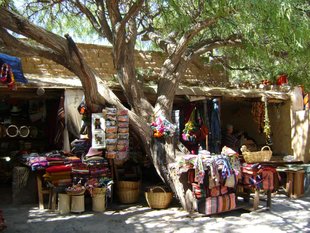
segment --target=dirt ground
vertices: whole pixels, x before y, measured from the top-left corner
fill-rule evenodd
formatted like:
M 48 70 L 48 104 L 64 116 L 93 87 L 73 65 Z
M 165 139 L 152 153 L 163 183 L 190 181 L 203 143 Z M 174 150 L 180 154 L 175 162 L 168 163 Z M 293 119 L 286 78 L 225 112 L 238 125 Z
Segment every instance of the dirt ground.
M 244 209 L 240 209 L 212 216 L 203 216 L 197 213 L 191 214 L 184 211 L 177 205 L 173 204 L 170 208 L 162 210 L 151 210 L 143 200 L 139 204 L 131 205 L 127 205 L 109 204 L 108 208 L 105 212 L 97 213 L 92 211 L 90 203 L 86 199 L 85 206 L 85 212 L 78 214 L 71 213 L 66 215 L 60 215 L 57 211 L 53 212 L 46 210 L 39 210 L 37 205 L 21 205 L 15 206 L 7 204 L 0 206 L 3 212 L 7 228 L 4 233 L 65 233 L 79 233 L 88 232 L 92 233 L 101 232 L 108 233 L 153 232 L 182 232 L 186 233 L 197 232 L 227 232 L 250 233 L 255 232 L 266 233 L 270 232 L 274 233 L 283 232 L 310 232 L 310 194 L 298 199 L 290 199 L 283 195 L 277 194 L 272 199 L 272 207 L 269 211 L 264 207 L 265 203 L 261 201 L 260 210 L 249 212 Z

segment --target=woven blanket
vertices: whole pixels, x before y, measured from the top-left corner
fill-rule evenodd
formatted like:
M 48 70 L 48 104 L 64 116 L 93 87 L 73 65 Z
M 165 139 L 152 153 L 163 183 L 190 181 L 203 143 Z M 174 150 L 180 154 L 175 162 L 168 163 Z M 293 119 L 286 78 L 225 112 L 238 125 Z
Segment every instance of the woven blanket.
M 235 209 L 236 207 L 236 202 L 235 193 L 230 193 L 232 194 L 227 194 L 215 197 L 213 197 L 203 198 L 197 201 L 198 212 L 204 214 L 209 215 L 223 212 Z

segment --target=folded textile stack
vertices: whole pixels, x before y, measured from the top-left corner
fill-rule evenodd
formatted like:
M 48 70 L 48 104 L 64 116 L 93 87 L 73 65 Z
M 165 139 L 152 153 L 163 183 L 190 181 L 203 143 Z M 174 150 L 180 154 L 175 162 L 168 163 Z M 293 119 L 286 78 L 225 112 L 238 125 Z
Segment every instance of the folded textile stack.
M 120 110 L 118 111 L 117 112 L 118 131 L 117 142 L 117 153 L 115 158 L 115 162 L 118 166 L 118 164 L 122 164 L 128 160 L 129 158 L 129 122 L 128 111 L 126 110 Z
M 89 169 L 87 164 L 83 163 L 76 163 L 78 164 L 73 164 L 72 167 L 72 174 L 75 175 L 89 175 Z
M 82 162 L 80 158 L 76 156 L 72 155 L 71 156 L 67 156 L 65 160 L 65 164 L 71 164 L 71 165 L 73 164 L 80 163 Z
M 107 159 L 104 158 L 102 154 L 102 151 L 92 148 L 91 147 L 85 157 L 84 164 L 88 167 L 89 173 L 92 177 L 96 177 L 105 176 L 110 177 L 111 175 L 110 168 L 109 170 L 109 165 Z
M 108 168 L 107 164 L 92 164 L 94 165 L 89 165 L 89 171 L 91 176 L 94 177 L 111 177 L 111 173 L 109 167 Z
M 25 164 L 29 166 L 30 166 L 32 171 L 43 170 L 47 167 L 48 167 L 48 162 L 46 156 L 42 156 L 37 153 L 32 153 L 28 155 L 27 155 Z
M 49 182 L 58 187 L 66 187 L 72 183 L 71 174 L 71 166 L 61 165 L 55 165 L 57 166 L 53 166 L 46 168 L 46 172 L 43 176 L 44 180 Z
M 115 108 L 108 108 L 108 107 L 105 109 L 106 113 L 106 122 L 105 120 L 106 127 L 106 157 L 109 158 L 113 159 L 116 157 L 117 151 L 117 109 Z
M 47 163 L 48 161 L 48 166 L 64 165 L 65 163 L 65 159 L 63 158 L 59 158 L 53 157 L 49 158 L 51 157 L 46 157 Z

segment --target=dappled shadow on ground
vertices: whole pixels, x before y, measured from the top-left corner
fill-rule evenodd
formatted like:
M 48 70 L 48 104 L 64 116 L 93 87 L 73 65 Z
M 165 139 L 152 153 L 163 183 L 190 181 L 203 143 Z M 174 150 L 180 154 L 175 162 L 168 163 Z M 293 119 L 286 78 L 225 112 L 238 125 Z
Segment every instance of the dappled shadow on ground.
M 146 203 L 133 205 L 111 205 L 109 209 L 102 213 L 97 213 L 93 212 L 88 209 L 83 213 L 79 214 L 60 215 L 56 212 L 50 212 L 46 210 L 40 210 L 36 207 L 27 205 L 18 207 L 9 206 L 3 209 L 8 229 L 4 232 L 19 232 L 52 233 L 56 232 L 67 233 L 90 232 L 94 233 L 99 232 L 105 232 L 109 233 L 118 232 L 186 232 L 243 232 L 250 233 L 254 228 L 256 232 L 306 232 L 310 231 L 308 223 L 310 222 L 310 198 L 306 197 L 294 200 L 291 200 L 284 196 L 280 196 L 272 198 L 272 209 L 249 212 L 243 209 L 236 210 L 220 214 L 209 216 L 203 216 L 197 213 L 190 214 L 184 211 L 179 207 L 174 205 L 170 208 L 163 210 L 153 210 L 148 207 Z

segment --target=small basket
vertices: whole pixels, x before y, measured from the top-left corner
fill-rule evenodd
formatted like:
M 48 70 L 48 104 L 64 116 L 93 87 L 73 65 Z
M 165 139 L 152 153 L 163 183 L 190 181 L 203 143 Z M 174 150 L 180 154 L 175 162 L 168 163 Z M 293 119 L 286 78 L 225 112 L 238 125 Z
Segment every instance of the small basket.
M 172 200 L 173 194 L 172 192 L 166 192 L 165 189 L 159 186 L 154 186 L 156 187 L 150 188 L 148 192 L 145 192 L 145 197 L 150 208 L 155 209 L 164 209 L 168 207 Z
M 125 190 L 127 189 L 118 189 L 117 192 L 118 197 L 120 202 L 124 204 L 129 204 L 137 202 L 139 198 L 139 189 Z
M 242 153 L 243 156 L 246 163 L 252 163 L 265 162 L 270 161 L 270 160 L 272 156 L 272 152 L 269 146 L 265 146 L 261 148 L 261 151 L 252 152 L 246 151 Z M 269 150 L 263 150 L 267 148 Z

